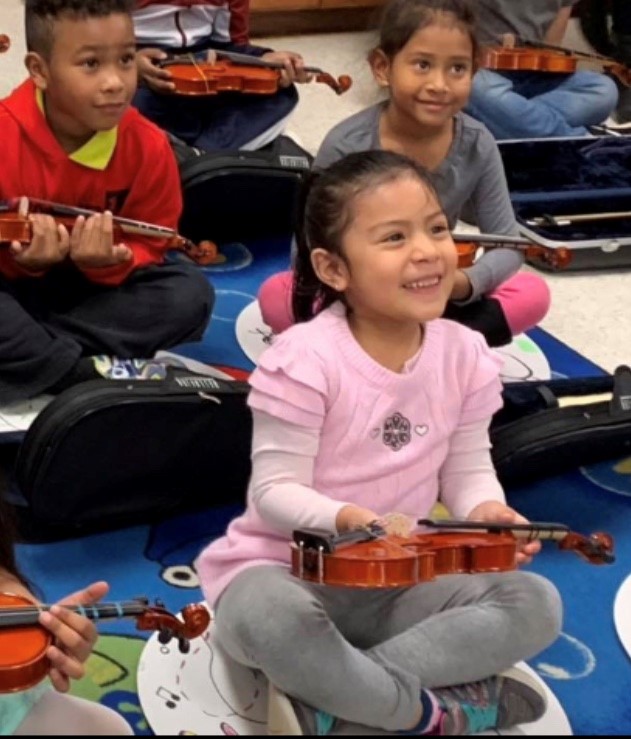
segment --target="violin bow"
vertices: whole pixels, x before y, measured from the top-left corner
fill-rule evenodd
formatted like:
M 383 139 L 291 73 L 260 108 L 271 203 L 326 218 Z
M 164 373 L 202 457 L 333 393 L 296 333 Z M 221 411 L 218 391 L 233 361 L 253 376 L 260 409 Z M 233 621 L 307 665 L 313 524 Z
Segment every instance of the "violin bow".
M 618 212 L 608 212 L 588 214 L 558 215 L 544 214 L 541 216 L 526 220 L 526 224 L 530 226 L 564 226 L 571 225 L 575 223 L 631 218 L 631 211 L 622 211 Z

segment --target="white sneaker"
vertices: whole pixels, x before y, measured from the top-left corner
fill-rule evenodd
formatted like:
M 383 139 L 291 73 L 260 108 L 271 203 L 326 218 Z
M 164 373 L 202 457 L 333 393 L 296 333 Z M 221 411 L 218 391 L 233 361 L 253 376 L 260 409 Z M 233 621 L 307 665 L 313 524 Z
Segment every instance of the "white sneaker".
M 25 432 L 45 406 L 52 401 L 54 396 L 48 394 L 44 394 L 28 400 L 14 402 L 0 407 L 0 434 L 10 434 L 18 432 Z
M 268 708 L 267 735 L 296 736 L 304 735 L 292 704 L 287 695 L 282 692 L 269 682 L 268 689 Z

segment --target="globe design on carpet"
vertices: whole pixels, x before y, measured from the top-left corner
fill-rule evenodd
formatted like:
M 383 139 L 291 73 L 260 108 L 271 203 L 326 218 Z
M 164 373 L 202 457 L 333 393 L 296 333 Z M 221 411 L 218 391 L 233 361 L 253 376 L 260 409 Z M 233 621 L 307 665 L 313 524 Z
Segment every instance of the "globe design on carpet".
M 596 485 L 608 491 L 624 496 L 631 497 L 631 456 L 613 461 L 609 460 L 602 462 L 587 466 L 581 468 L 581 472 L 585 477 Z

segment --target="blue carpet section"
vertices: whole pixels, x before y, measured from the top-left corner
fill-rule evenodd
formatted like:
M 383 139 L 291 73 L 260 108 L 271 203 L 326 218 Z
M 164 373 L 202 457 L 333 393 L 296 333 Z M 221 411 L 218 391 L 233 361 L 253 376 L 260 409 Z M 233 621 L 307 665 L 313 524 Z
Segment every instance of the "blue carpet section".
M 254 367 L 235 339 L 235 323 L 240 312 L 256 298 L 259 287 L 266 278 L 273 274 L 289 268 L 290 239 L 273 239 L 250 244 L 246 248 L 251 252 L 252 258 L 250 263 L 235 246 L 231 249 L 221 248 L 229 257 L 228 265 L 203 268 L 215 289 L 216 300 L 211 322 L 202 341 L 198 344 L 184 344 L 178 349 L 181 353 L 203 362 L 250 370 Z M 233 260 L 243 266 L 239 269 L 232 270 L 228 269 Z
M 508 501 L 532 520 L 564 522 L 581 534 L 602 530 L 614 535 L 618 557 L 613 565 L 594 567 L 571 552 L 559 552 L 555 544 L 549 541 L 529 569 L 552 579 L 562 593 L 565 611 L 563 634 L 550 648 L 530 661 L 560 700 L 576 734 L 631 734 L 631 668 L 614 628 L 613 607 L 614 595 L 631 570 L 631 519 L 629 509 L 631 490 L 631 461 L 594 465 L 587 470 L 560 476 L 510 492 Z M 19 561 L 32 580 L 43 588 L 43 596 L 51 602 L 93 579 L 107 579 L 111 584 L 111 600 L 124 600 L 141 595 L 161 599 L 169 610 L 177 613 L 185 604 L 200 601 L 201 594 L 192 564 L 201 546 L 222 533 L 230 519 L 241 510 L 238 505 L 178 517 L 158 525 L 134 527 L 57 543 L 19 546 Z M 253 366 L 236 343 L 234 326 L 237 314 L 255 297 L 259 283 L 269 275 L 289 265 L 289 245 L 285 242 L 267 242 L 249 246 L 253 261 L 237 247 L 232 255 L 241 261 L 242 269 L 214 271 L 210 276 L 217 292 L 216 312 L 202 344 L 182 346 L 179 351 L 202 361 L 250 370 Z M 102 623 L 97 653 L 90 659 L 88 676 L 73 691 L 116 708 L 132 723 L 138 736 L 152 733 L 143 717 L 136 691 L 135 677 L 139 653 L 149 633 L 137 631 L 132 620 Z M 556 377 L 602 373 L 599 368 L 540 329 L 530 335 L 544 351 Z

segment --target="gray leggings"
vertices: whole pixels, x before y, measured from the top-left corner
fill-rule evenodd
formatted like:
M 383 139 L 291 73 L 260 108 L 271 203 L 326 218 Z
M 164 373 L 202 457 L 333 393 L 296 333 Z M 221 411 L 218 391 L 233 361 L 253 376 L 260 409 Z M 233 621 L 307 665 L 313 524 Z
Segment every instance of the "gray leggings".
M 277 688 L 302 702 L 347 721 L 393 732 L 411 727 L 418 718 L 420 690 L 475 681 L 492 676 L 538 653 L 556 638 L 561 628 L 562 608 L 559 593 L 549 581 L 537 575 L 519 571 L 494 574 L 451 575 L 407 589 L 366 590 L 315 585 L 298 580 L 282 566 L 255 566 L 239 574 L 226 589 L 215 609 L 216 635 L 223 649 L 239 663 L 261 670 Z

